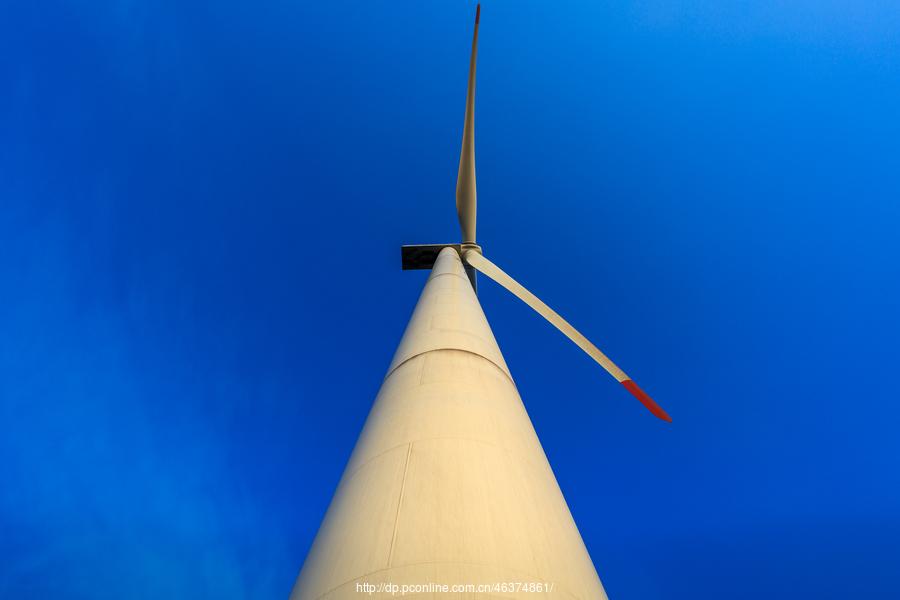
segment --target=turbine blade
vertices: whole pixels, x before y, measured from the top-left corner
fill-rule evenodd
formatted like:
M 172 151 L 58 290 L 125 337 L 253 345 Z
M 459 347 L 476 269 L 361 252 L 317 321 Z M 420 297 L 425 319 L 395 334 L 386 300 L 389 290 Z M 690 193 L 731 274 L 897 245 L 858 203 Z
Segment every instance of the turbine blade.
M 476 189 L 474 139 L 474 104 L 476 80 L 476 68 L 478 33 L 480 14 L 480 4 L 477 4 L 469 73 L 464 127 L 456 191 L 456 206 L 464 243 L 475 243 L 476 223 Z
M 502 270 L 480 254 L 472 249 L 463 252 L 463 260 L 474 268 L 506 289 L 528 305 L 563 333 L 599 364 L 634 396 L 653 414 L 664 421 L 671 422 L 671 417 L 654 401 L 627 375 L 593 344 L 562 317 Z

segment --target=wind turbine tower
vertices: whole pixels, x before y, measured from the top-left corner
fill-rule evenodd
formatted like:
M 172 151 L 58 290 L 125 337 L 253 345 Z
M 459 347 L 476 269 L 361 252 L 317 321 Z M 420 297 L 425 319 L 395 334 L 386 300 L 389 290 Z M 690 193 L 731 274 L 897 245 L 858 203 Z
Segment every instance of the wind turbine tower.
M 668 415 L 602 352 L 549 307 L 482 255 L 476 240 L 476 189 L 474 143 L 474 104 L 480 5 L 476 11 L 456 200 L 463 241 L 457 244 L 403 246 L 402 268 L 432 270 L 292 592 L 291 600 L 349 600 L 363 597 L 458 598 L 491 598 L 591 600 L 607 597 L 571 515 L 477 297 L 475 271 L 497 282 L 538 312 L 587 353 L 659 418 L 670 422 Z

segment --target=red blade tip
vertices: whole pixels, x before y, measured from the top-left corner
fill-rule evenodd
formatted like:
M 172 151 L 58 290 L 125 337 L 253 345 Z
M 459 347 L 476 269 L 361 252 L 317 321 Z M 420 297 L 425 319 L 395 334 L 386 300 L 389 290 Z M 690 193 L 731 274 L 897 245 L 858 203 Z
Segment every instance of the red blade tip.
M 479 3 L 476 8 L 476 16 L 475 23 L 476 25 L 479 24 L 480 16 L 480 3 Z
M 627 379 L 621 382 L 624 387 L 634 396 L 654 415 L 664 421 L 672 422 L 671 417 L 653 400 L 632 380 Z

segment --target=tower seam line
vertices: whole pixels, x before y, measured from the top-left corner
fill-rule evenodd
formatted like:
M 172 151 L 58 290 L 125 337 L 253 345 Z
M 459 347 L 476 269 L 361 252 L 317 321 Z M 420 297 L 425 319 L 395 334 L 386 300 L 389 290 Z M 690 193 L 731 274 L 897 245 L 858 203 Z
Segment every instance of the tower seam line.
M 504 368 L 488 357 L 473 351 L 460 348 L 445 347 L 447 348 L 434 348 L 423 351 L 413 355 L 405 359 L 394 367 L 390 369 L 385 376 L 383 381 L 385 380 L 399 368 L 408 362 L 418 357 L 429 353 L 441 351 L 457 351 L 473 355 L 482 358 L 499 370 L 515 385 L 515 383 L 510 374 Z
M 389 549 L 389 553 L 387 565 L 389 569 L 391 567 L 396 538 L 399 526 L 399 517 L 403 501 L 405 486 L 412 447 L 414 442 L 410 442 L 409 444 L 404 466 L 403 474 L 401 482 L 401 486 L 399 494 L 397 510 Z

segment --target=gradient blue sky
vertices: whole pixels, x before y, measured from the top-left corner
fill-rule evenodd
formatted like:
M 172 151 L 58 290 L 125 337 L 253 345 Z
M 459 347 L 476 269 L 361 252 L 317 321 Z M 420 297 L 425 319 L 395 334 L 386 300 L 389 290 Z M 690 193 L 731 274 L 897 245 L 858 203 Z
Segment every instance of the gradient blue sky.
M 426 276 L 399 270 L 399 245 L 458 239 L 453 201 L 474 3 L 466 2 L 11 1 L 0 18 L 0 598 L 283 598 L 287 597 Z M 896 598 L 900 580 L 900 352 L 900 4 L 874 1 L 486 3 L 482 13 L 477 118 L 480 240 L 489 256 L 593 338 L 674 416 L 672 426 L 655 419 L 559 333 L 495 285 L 482 279 L 481 300 L 606 589 L 614 599 Z

